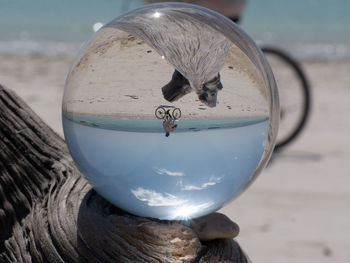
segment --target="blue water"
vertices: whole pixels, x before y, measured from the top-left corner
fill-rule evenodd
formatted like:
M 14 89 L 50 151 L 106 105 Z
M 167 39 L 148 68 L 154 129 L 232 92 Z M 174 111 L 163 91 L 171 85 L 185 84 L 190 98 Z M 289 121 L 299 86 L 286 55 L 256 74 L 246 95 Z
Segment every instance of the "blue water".
M 218 127 L 214 129 L 202 128 L 195 131 L 183 129 L 172 133 L 167 138 L 162 130 L 144 132 L 146 123 L 135 119 L 131 131 L 126 131 L 125 121 L 121 126 L 118 119 L 114 119 L 113 129 L 108 129 L 103 127 L 104 120 L 97 121 L 101 127 L 91 126 L 88 119 L 82 124 L 63 117 L 63 122 L 65 137 L 75 162 L 83 173 L 98 192 L 108 200 L 123 209 L 137 215 L 165 219 L 186 219 L 203 215 L 215 211 L 240 194 L 247 183 L 252 177 L 262 157 L 268 128 L 268 120 L 264 118 L 247 121 L 247 119 L 233 119 L 231 128 L 226 121 L 224 128 Z M 160 123 L 160 128 L 162 120 L 153 120 Z M 179 127 L 184 123 L 178 121 Z M 106 125 L 111 127 L 111 121 Z M 122 130 L 117 129 L 122 126 Z
M 106 23 L 123 12 L 144 4 L 141 0 L 78 0 L 74 1 L 66 0 L 55 1 L 51 0 L 0 0 L 0 54 L 7 53 L 17 54 L 30 53 L 59 54 L 75 54 L 81 43 L 87 40 L 93 33 L 92 27 L 96 22 Z M 250 0 L 240 26 L 260 44 L 273 44 L 285 48 L 295 55 L 302 57 L 318 57 L 335 58 L 350 57 L 350 0 L 295 0 L 291 1 L 269 0 Z
M 350 1 L 346 0 L 295 0 L 291 1 L 271 0 L 251 0 L 246 13 L 243 17 L 242 27 L 259 43 L 264 44 L 272 44 L 280 46 L 288 50 L 295 55 L 301 57 L 339 58 L 350 57 Z

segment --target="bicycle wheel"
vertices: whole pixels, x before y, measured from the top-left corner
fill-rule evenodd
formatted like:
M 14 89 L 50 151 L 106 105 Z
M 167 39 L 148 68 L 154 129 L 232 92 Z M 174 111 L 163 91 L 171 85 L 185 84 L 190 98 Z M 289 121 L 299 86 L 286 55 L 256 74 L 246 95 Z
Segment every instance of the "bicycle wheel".
M 172 113 L 172 115 L 175 120 L 180 119 L 181 115 L 181 112 L 179 108 L 175 108 Z
M 166 111 L 164 107 L 160 106 L 155 110 L 155 116 L 159 119 L 164 119 L 166 115 Z
M 311 100 L 310 90 L 308 81 L 303 71 L 297 61 L 294 59 L 284 51 L 273 47 L 261 47 L 263 52 L 270 64 L 275 77 L 279 93 L 280 101 L 280 123 L 275 150 L 278 151 L 291 142 L 299 135 L 304 128 L 309 115 Z

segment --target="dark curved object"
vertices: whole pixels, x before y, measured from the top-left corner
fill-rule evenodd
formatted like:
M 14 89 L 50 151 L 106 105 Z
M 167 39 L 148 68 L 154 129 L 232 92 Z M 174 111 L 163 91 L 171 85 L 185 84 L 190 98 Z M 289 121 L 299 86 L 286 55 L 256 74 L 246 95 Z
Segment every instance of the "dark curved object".
M 190 92 L 191 92 L 191 87 L 189 82 L 179 71 L 175 70 L 172 76 L 172 77 L 171 81 L 164 86 L 162 88 L 162 92 L 165 99 L 170 102 L 173 102 L 179 99 Z
M 296 124 L 291 130 L 286 138 L 281 141 L 277 141 L 274 151 L 276 152 L 279 151 L 288 144 L 292 142 L 301 132 L 305 126 L 309 116 L 311 105 L 311 94 L 309 82 L 306 76 L 299 63 L 293 58 L 285 51 L 275 47 L 265 46 L 260 48 L 264 54 L 270 54 L 280 58 L 282 60 L 295 72 L 300 81 L 304 100 L 301 118 L 299 120 Z M 280 106 L 283 107 L 283 105 Z

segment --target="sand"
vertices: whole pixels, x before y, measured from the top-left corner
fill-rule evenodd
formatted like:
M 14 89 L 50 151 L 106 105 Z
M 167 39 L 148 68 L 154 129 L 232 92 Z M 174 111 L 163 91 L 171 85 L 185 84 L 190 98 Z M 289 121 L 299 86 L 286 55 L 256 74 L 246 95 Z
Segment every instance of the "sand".
M 349 137 L 350 121 L 348 114 L 350 110 L 350 60 L 326 61 L 303 61 L 303 66 L 311 80 L 313 100 L 312 115 L 306 129 L 298 139 L 281 153 L 274 156 L 270 164 L 244 194 L 221 210 L 241 227 L 241 232 L 237 240 L 254 262 L 296 262 L 301 263 L 346 262 L 350 262 L 350 171 L 350 141 Z M 17 56 L 0 56 L 0 83 L 15 91 L 55 130 L 62 135 L 61 114 L 61 103 L 65 79 L 73 58 L 64 57 Z
M 202 119 L 262 117 L 268 117 L 268 104 L 267 99 L 268 95 L 264 89 L 262 77 L 255 66 L 243 52 L 236 46 L 227 40 L 229 47 L 226 51 L 227 61 L 219 58 L 209 59 L 207 53 L 200 55 L 206 47 L 194 53 L 200 57 L 199 63 L 203 63 L 206 67 L 200 67 L 191 62 L 185 62 L 189 55 L 185 54 L 182 63 L 173 58 L 182 57 L 153 48 L 141 39 L 115 28 L 106 27 L 99 31 L 98 36 L 85 47 L 86 52 L 78 59 L 70 74 L 64 101 L 64 111 L 75 114 L 99 116 L 112 116 L 122 118 L 154 118 L 154 112 L 159 105 L 171 105 L 181 109 L 181 119 Z M 161 88 L 171 80 L 174 70 L 174 65 L 179 65 L 178 70 L 182 70 L 183 75 L 196 76 L 189 79 L 193 91 L 172 103 L 164 99 Z M 208 75 L 217 76 L 219 68 L 223 89 L 218 91 L 216 106 L 211 108 L 197 98 L 192 82 L 204 83 L 209 80 L 200 77 Z M 167 46 L 170 41 L 161 44 L 163 48 L 172 51 L 176 50 Z M 210 69 L 213 65 L 208 66 L 209 62 L 214 63 L 214 69 Z M 180 38 L 178 44 L 187 42 Z M 239 103 L 235 103 L 237 97 L 241 98 Z M 194 65 L 188 69 L 183 65 Z M 201 41 L 205 43 L 214 41 Z M 179 49 L 175 54 L 184 49 Z

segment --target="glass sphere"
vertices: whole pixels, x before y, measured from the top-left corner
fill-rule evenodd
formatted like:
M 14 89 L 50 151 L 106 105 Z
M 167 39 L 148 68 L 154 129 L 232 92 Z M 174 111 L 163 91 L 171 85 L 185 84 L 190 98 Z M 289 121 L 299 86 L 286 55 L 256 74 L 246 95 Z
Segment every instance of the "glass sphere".
M 201 216 L 217 210 L 240 194 L 262 170 L 273 150 L 278 124 L 278 95 L 271 70 L 260 50 L 250 38 L 232 22 L 220 14 L 194 5 L 167 3 L 145 6 L 120 16 L 103 26 L 81 50 L 67 77 L 63 102 L 63 122 L 65 138 L 75 163 L 97 192 L 118 207 L 136 215 L 164 219 L 186 219 Z

